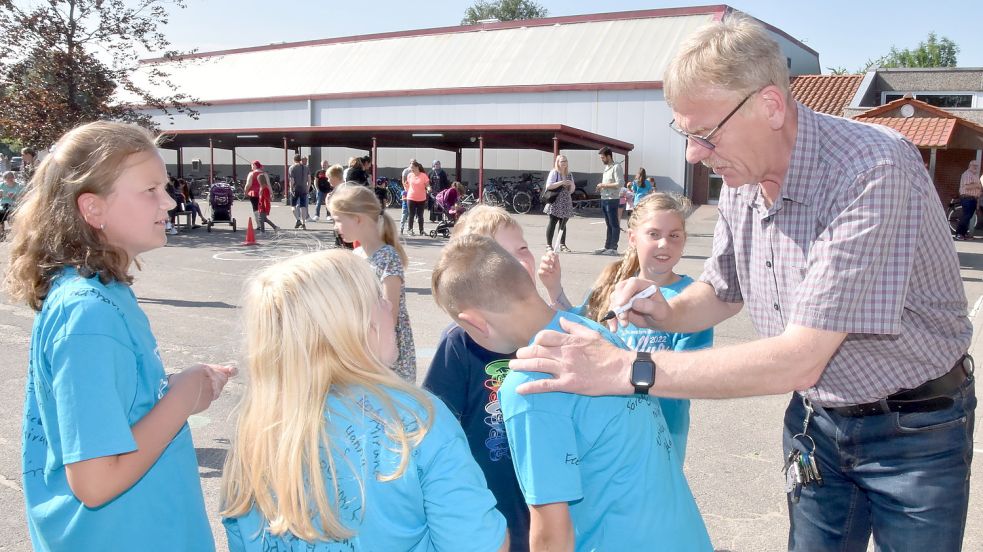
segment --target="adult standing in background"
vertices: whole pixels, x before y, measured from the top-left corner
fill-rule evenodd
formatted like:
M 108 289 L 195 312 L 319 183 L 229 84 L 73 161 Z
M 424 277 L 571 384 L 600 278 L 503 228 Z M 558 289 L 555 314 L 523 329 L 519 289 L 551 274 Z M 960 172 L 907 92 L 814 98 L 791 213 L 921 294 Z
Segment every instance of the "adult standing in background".
M 255 220 L 255 225 L 258 229 L 262 227 L 262 217 L 260 211 L 261 183 L 261 178 L 268 178 L 263 169 L 261 161 L 255 160 L 251 163 L 251 172 L 247 175 L 245 187 L 245 192 L 251 204 Z
M 349 161 L 349 166 L 345 176 L 346 182 L 352 182 L 359 185 L 368 186 L 369 184 L 369 178 L 364 168 L 365 162 L 362 157 L 352 157 Z
M 596 186 L 601 198 L 601 205 L 606 227 L 606 234 L 604 247 L 594 251 L 595 254 L 618 255 L 618 245 L 620 234 L 619 208 L 621 192 L 624 186 L 624 178 L 621 172 L 621 164 L 614 161 L 612 149 L 605 146 L 598 151 L 603 167 L 601 182 Z
M 962 173 L 959 189 L 960 202 L 962 209 L 961 217 L 958 224 L 955 239 L 959 241 L 973 239 L 973 229 L 969 228 L 971 219 L 976 212 L 980 196 L 983 192 L 983 186 L 981 186 L 980 167 L 979 161 L 975 160 L 969 162 L 968 169 Z
M 568 160 L 564 154 L 556 157 L 554 165 L 547 178 L 544 197 L 545 204 L 544 213 L 550 216 L 546 231 L 547 245 L 547 251 L 553 251 L 553 239 L 555 230 L 559 225 L 560 239 L 558 250 L 565 253 L 570 251 L 566 244 L 566 225 L 569 218 L 573 216 L 572 193 L 575 189 L 575 184 L 573 176 L 569 171 Z
M 429 218 L 430 222 L 438 222 L 440 219 L 440 212 L 436 207 L 434 199 L 438 194 L 450 187 L 450 182 L 446 173 L 441 167 L 441 163 L 435 159 L 432 164 L 432 169 L 428 176 L 430 183 L 430 192 L 428 196 L 428 200 Z
M 401 174 L 401 183 L 405 191 L 407 188 L 407 177 L 412 171 L 413 165 L 417 163 L 416 159 L 411 158 L 406 168 L 404 168 Z
M 22 162 L 20 172 L 22 181 L 25 186 L 29 183 L 35 172 L 37 164 L 37 152 L 32 148 L 26 147 L 21 149 Z
M 601 395 L 644 393 L 673 398 L 727 398 L 792 393 L 784 419 L 783 460 L 788 460 L 789 551 L 865 551 L 872 533 L 877 550 L 961 550 L 967 514 L 976 401 L 972 359 L 966 355 L 973 333 L 954 246 L 938 195 L 916 146 L 889 128 L 816 113 L 792 99 L 785 56 L 767 30 L 754 20 L 734 14 L 693 33 L 681 46 L 663 76 L 665 97 L 675 116 L 670 128 L 686 138 L 687 161 L 706 165 L 723 178 L 713 249 L 699 280 L 668 302 L 659 294 L 637 301 L 619 321 L 674 332 L 701 331 L 737 314 L 746 303 L 760 340 L 690 352 L 653 352 L 648 358 L 610 346 L 599 334 L 576 324 L 565 328 L 572 333 L 540 332 L 531 346 L 519 350 L 511 368 L 551 373 L 555 378 L 536 381 L 522 391 L 562 391 Z M 611 304 L 622 304 L 653 283 L 633 277 L 617 287 Z M 815 465 L 823 484 L 813 481 Z
M 427 189 L 429 185 L 429 178 L 420 163 L 414 161 L 411 167 L 411 171 L 406 177 L 406 183 L 407 199 L 409 203 L 409 234 L 413 236 L 412 225 L 415 216 L 418 220 L 420 236 L 424 234 L 423 225 L 424 225 L 423 214 L 427 201 Z
M 289 169 L 289 176 L 292 193 L 292 198 L 291 202 L 296 220 L 294 228 L 302 228 L 306 230 L 306 221 L 308 217 L 308 182 L 310 174 L 303 157 L 299 154 L 294 155 L 294 163 Z

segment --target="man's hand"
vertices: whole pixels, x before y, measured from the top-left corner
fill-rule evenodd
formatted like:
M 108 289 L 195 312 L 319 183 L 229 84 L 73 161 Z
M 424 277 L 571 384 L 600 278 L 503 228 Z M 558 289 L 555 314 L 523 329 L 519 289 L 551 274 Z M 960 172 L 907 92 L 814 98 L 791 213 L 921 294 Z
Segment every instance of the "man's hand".
M 629 323 L 641 328 L 662 329 L 671 312 L 668 303 L 659 290 L 648 298 L 635 300 L 632 304 L 632 308 L 617 316 L 617 321 L 613 320 L 608 322 L 609 329 L 615 331 L 618 325 L 625 326 Z M 610 303 L 612 309 L 627 304 L 634 295 L 655 284 L 651 281 L 636 277 L 632 277 L 617 284 L 611 296 Z
M 629 372 L 634 353 L 620 348 L 604 339 L 599 333 L 561 317 L 560 326 L 567 334 L 546 330 L 538 333 L 532 344 L 517 351 L 515 360 L 510 361 L 509 365 L 512 370 L 543 372 L 554 377 L 524 383 L 517 388 L 519 393 L 524 394 L 559 391 L 591 396 L 632 394 L 634 390 L 630 383 Z

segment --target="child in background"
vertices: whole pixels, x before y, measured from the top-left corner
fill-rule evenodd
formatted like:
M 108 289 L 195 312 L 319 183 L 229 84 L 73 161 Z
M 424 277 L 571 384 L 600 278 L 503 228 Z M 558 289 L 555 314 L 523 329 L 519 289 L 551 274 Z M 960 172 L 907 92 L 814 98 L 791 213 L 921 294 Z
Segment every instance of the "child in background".
M 23 192 L 22 186 L 17 182 L 15 173 L 12 171 L 7 171 L 3 173 L 3 180 L 0 186 L 0 240 L 6 234 L 6 224 L 11 214 L 18 203 Z
M 395 223 L 385 211 L 373 191 L 365 186 L 345 184 L 331 194 L 330 211 L 333 215 L 336 231 L 348 242 L 360 241 L 360 247 L 355 250 L 356 254 L 367 259 L 374 269 L 389 302 L 398 338 L 399 357 L 391 368 L 409 383 L 416 383 L 416 353 L 405 298 L 404 268 L 408 260 L 405 252 L 396 235 Z
M 654 186 L 647 174 L 644 168 L 640 168 L 634 181 L 630 185 L 634 194 L 634 204 L 637 206 L 646 196 L 654 191 Z
M 150 132 L 135 125 L 107 122 L 85 124 L 65 134 L 36 172 L 31 189 L 18 213 L 5 286 L 12 297 L 37 311 L 32 333 L 23 430 L 23 488 L 33 549 L 42 551 L 119 549 L 212 551 L 214 547 L 199 481 L 197 460 L 187 418 L 206 409 L 220 392 L 234 368 L 201 364 L 167 377 L 149 323 L 130 287 L 136 256 L 166 244 L 165 224 L 175 201 L 164 191 L 169 178 Z
M 405 189 L 401 193 L 401 210 L 400 231 L 400 235 L 404 234 L 404 232 L 407 226 L 408 218 L 408 206 L 407 193 Z
M 336 250 L 302 255 L 269 267 L 250 280 L 243 308 L 249 381 L 240 404 L 235 437 L 224 469 L 222 487 L 223 519 L 231 551 L 301 551 L 376 550 L 381 551 L 506 550 L 508 541 L 504 519 L 494 508 L 494 499 L 468 451 L 461 429 L 444 406 L 429 395 L 396 377 L 389 368 L 398 355 L 390 305 L 368 265 L 349 252 Z M 376 199 L 370 188 L 349 186 L 366 192 Z
M 272 198 L 272 187 L 265 172 L 259 175 L 258 179 L 260 188 L 259 193 L 258 209 L 259 217 L 259 230 L 262 234 L 266 232 L 265 225 L 268 224 L 272 227 L 274 231 L 279 231 L 280 228 L 269 218 L 271 212 Z
M 529 513 L 513 468 L 499 401 L 499 389 L 508 372 L 508 361 L 514 357 L 514 351 L 500 353 L 482 347 L 457 324 L 452 324 L 442 335 L 423 384 L 424 388 L 443 400 L 461 424 L 469 442 L 471 453 L 480 466 L 497 501 L 497 508 L 506 517 L 511 537 L 511 551 L 518 552 L 528 551 Z M 462 215 L 454 230 L 454 236 L 477 235 L 492 238 L 523 265 L 530 281 L 534 281 L 535 260 L 525 241 L 521 227 L 504 209 L 480 204 Z
M 658 401 L 646 395 L 590 397 L 565 393 L 517 394 L 517 385 L 550 376 L 542 373 L 511 371 L 498 393 L 512 459 L 525 500 L 530 506 L 530 549 L 535 550 L 633 550 L 712 551 L 709 538 L 673 447 Z M 490 238 L 470 235 L 451 239 L 432 273 L 433 295 L 440 306 L 483 348 L 504 353 L 528 344 L 543 329 L 560 331 L 560 318 L 567 318 L 598 332 L 622 348 L 623 342 L 598 324 L 569 313 L 553 311 L 539 296 L 521 264 Z
M 540 276 L 551 299 L 564 308 L 598 322 L 610 310 L 609 299 L 617 283 L 635 276 L 655 282 L 667 300 L 681 293 L 683 289 L 694 282 L 689 276 L 675 274 L 674 269 L 682 255 L 686 241 L 685 219 L 690 210 L 690 203 L 684 198 L 657 192 L 648 195 L 636 208 L 628 223 L 629 246 L 622 259 L 611 264 L 602 271 L 583 305 L 573 308 L 566 299 L 560 284 L 560 266 L 558 257 L 546 255 L 541 265 Z M 713 328 L 693 333 L 673 333 L 628 325 L 617 327 L 617 334 L 632 350 L 649 352 L 661 350 L 697 350 L 711 347 L 713 342 Z M 685 458 L 690 419 L 690 401 L 686 399 L 658 398 L 681 461 Z

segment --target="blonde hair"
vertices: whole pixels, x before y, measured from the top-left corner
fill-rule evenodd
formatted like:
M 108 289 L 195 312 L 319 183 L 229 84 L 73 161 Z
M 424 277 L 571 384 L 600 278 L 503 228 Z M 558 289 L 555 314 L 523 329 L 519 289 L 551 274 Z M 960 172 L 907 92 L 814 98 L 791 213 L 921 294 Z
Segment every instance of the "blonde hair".
M 601 318 L 610 310 L 609 301 L 616 284 L 638 274 L 640 269 L 640 263 L 637 253 L 633 247 L 629 247 L 621 260 L 612 263 L 603 269 L 593 286 L 587 302 L 587 310 L 584 317 L 600 322 Z M 652 192 L 636 205 L 628 222 L 629 229 L 634 230 L 644 221 L 656 212 L 667 211 L 677 214 L 683 222 L 685 232 L 685 220 L 693 206 L 687 197 L 661 192 Z
M 553 169 L 559 174 L 565 176 L 569 174 L 569 161 L 567 157 L 562 154 L 558 154 L 554 160 L 554 165 Z M 567 172 L 565 173 L 562 172 L 560 166 L 560 159 L 566 160 L 568 163 Z
M 478 205 L 465 212 L 455 225 L 453 233 L 455 237 L 473 234 L 494 238 L 495 233 L 506 227 L 519 227 L 519 223 L 501 207 L 485 205 Z
M 63 135 L 42 162 L 29 183 L 23 200 L 14 217 L 15 236 L 10 251 L 10 267 L 5 278 L 5 286 L 11 297 L 39 311 L 53 279 L 63 267 L 74 267 L 85 277 L 97 275 L 104 285 L 114 280 L 126 284 L 133 283 L 128 271 L 131 260 L 124 250 L 108 243 L 103 233 L 86 222 L 79 211 L 77 200 L 82 194 L 91 193 L 104 198 L 113 192 L 114 183 L 126 167 L 132 155 L 149 152 L 156 154 L 155 138 L 149 131 L 136 125 L 104 121 L 79 126 Z
M 760 23 L 742 14 L 728 14 L 724 21 L 711 23 L 696 31 L 683 43 L 664 74 L 664 92 L 667 103 L 671 106 L 676 99 L 698 94 L 701 89 L 712 88 L 735 92 L 742 96 L 753 93 L 769 85 L 775 85 L 787 95 L 789 91 L 789 74 L 786 58 L 775 41 Z
M 338 178 L 342 178 L 344 170 L 340 164 L 335 164 L 330 166 L 327 170 L 327 176 L 332 177 Z
M 413 450 L 423 439 L 433 418 L 433 406 L 423 392 L 402 381 L 371 348 L 371 316 L 382 296 L 382 289 L 368 264 L 348 251 L 334 250 L 301 255 L 271 266 L 252 278 L 246 292 L 242 318 L 245 322 L 246 360 L 249 382 L 240 404 L 235 437 L 225 464 L 222 486 L 223 517 L 245 516 L 254 505 L 268 522 L 273 535 L 290 533 L 304 540 L 340 540 L 352 535 L 338 515 L 339 492 L 337 470 L 326 424 L 331 418 L 325 400 L 330 394 L 356 405 L 353 387 L 360 387 L 376 398 L 384 408 L 372 418 L 381 423 L 400 454 L 400 462 L 394 473 L 378 477 L 382 482 L 397 479 L 405 473 Z M 385 388 L 405 393 L 425 407 L 425 417 L 397 407 Z
M 333 193 L 330 200 L 329 209 L 330 213 L 356 214 L 376 219 L 381 240 L 394 248 L 405 266 L 408 262 L 408 258 L 402 245 L 398 239 L 398 229 L 392 218 L 386 213 L 374 191 L 367 187 L 357 184 L 345 184 L 337 188 Z
M 440 307 L 456 320 L 465 308 L 477 308 L 492 312 L 506 312 L 511 305 L 537 295 L 535 286 L 522 264 L 490 237 L 477 234 L 467 234 L 454 237 L 444 248 L 441 256 L 433 270 L 431 280 L 433 296 Z

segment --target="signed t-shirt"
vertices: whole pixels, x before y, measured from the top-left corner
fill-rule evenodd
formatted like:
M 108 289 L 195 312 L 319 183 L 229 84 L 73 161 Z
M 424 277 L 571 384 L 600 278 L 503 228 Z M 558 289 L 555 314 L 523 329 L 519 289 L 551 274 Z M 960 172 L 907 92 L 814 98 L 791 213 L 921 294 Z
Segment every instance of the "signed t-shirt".
M 712 547 L 703 521 L 685 478 L 658 400 L 647 395 L 590 397 L 558 392 L 519 396 L 515 389 L 519 384 L 549 376 L 534 372 L 510 372 L 502 385 L 500 398 L 515 469 L 527 503 L 533 506 L 568 501 L 575 534 L 576 550 L 645 550 L 710 551 Z M 627 348 L 621 340 L 596 323 L 566 312 L 558 312 L 546 329 L 561 331 L 559 320 L 563 317 L 585 325 L 620 347 Z

